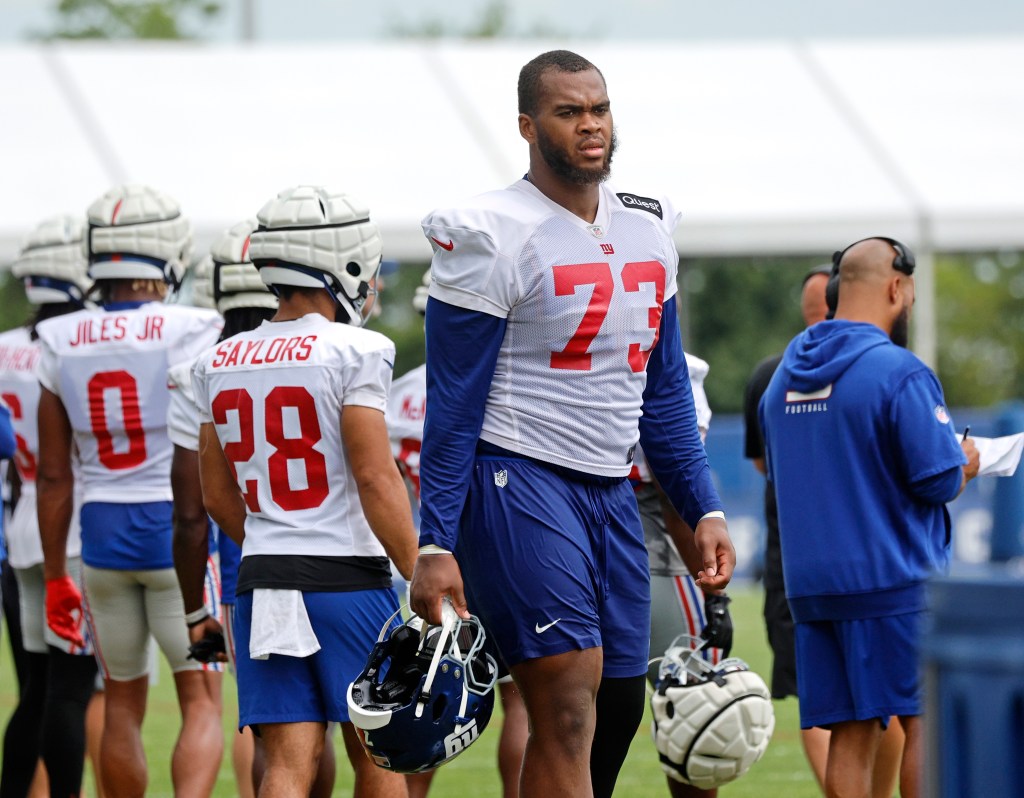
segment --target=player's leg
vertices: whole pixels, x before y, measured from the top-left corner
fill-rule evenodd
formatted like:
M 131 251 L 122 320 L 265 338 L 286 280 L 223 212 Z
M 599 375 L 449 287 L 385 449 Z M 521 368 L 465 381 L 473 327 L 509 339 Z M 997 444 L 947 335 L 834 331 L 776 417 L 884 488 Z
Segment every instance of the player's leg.
M 285 798 L 307 798 L 311 789 L 324 743 L 326 722 L 298 722 L 294 723 L 264 723 L 259 725 L 266 759 L 266 769 L 257 795 L 264 797 Z
M 255 798 L 253 774 L 254 764 L 254 736 L 250 727 L 245 727 L 232 735 L 232 764 L 235 777 L 238 798 Z M 224 630 L 226 652 L 228 657 L 228 668 L 237 680 L 235 637 L 234 602 L 221 604 L 222 626 Z M 224 567 L 223 556 L 221 560 L 222 574 Z
M 557 795 L 567 797 L 592 795 L 589 773 L 591 748 L 596 722 L 596 698 L 601 679 L 603 657 L 601 648 L 589 648 L 524 661 L 512 666 L 512 673 L 521 692 L 530 721 L 530 732 L 524 754 L 519 794 L 525 798 Z
M 333 794 L 336 777 L 336 757 L 331 733 L 337 724 L 328 722 L 325 734 L 324 746 L 319 761 L 313 785 L 310 791 L 310 798 L 330 798 Z
M 100 772 L 104 791 L 111 796 L 142 796 L 147 786 L 147 770 L 141 732 L 149 686 L 148 627 L 145 616 L 144 591 L 134 572 L 94 568 L 83 565 L 85 612 L 99 665 L 104 677 L 105 699 L 103 736 L 100 749 Z
M 897 717 L 891 717 L 880 744 L 876 759 L 873 775 L 873 785 L 872 792 L 873 798 L 890 798 L 897 791 L 904 748 L 904 734 L 901 723 Z
M 873 766 L 883 731 L 882 726 L 878 719 L 841 721 L 831 726 L 831 736 L 827 766 L 825 791 L 827 796 L 840 796 L 852 798 L 871 798 Z
M 19 696 L 18 703 L 7 724 L 3 742 L 2 772 L 0 776 L 0 795 L 28 795 L 36 773 L 40 752 L 42 716 L 45 704 L 49 662 L 43 631 L 45 626 L 44 591 L 41 565 L 26 569 L 14 569 L 4 560 L 3 600 L 8 621 L 8 634 L 17 669 Z
M 596 698 L 602 675 L 603 658 L 598 593 L 603 590 L 605 541 L 594 502 L 584 483 L 573 482 L 536 463 L 512 457 L 480 456 L 476 461 L 456 552 L 466 587 L 470 610 L 478 615 L 511 670 L 524 701 L 530 726 L 521 775 L 520 795 L 589 795 L 590 753 L 596 719 Z M 646 661 L 646 646 L 641 653 L 641 664 Z M 646 613 L 643 634 L 646 645 Z M 646 553 L 643 568 L 646 579 Z
M 899 780 L 901 798 L 918 798 L 922 793 L 922 786 L 924 763 L 924 748 L 922 721 L 919 715 L 903 715 L 898 718 L 904 734 L 903 752 Z
M 420 773 L 406 774 L 405 779 L 409 798 L 426 798 L 434 777 L 436 773 L 436 769 Z
M 409 794 L 404 777 L 376 766 L 368 756 L 359 741 L 355 728 L 351 722 L 341 722 L 340 727 L 345 749 L 354 771 L 354 781 L 353 798 L 404 798 Z
M 86 748 L 86 713 L 96 686 L 97 667 L 91 641 L 87 637 L 85 649 L 79 649 L 46 628 L 44 634 L 49 652 L 49 662 L 46 706 L 43 714 L 42 755 L 49 775 L 50 795 L 63 797 L 80 794 Z M 68 559 L 67 568 L 69 574 L 81 588 L 81 559 L 76 557 Z
M 520 777 L 525 749 L 529 734 L 529 728 L 526 710 L 521 693 L 510 676 L 499 681 L 498 686 L 503 712 L 503 722 L 498 747 L 498 762 L 503 788 L 503 798 L 516 798 L 519 794 Z
M 94 793 L 97 798 L 105 798 L 105 793 L 102 787 L 101 764 L 101 748 L 105 710 L 105 694 L 102 677 L 98 677 L 94 688 L 92 697 L 87 708 L 85 722 L 87 755 L 92 768 Z
M 627 482 L 603 487 L 587 486 L 587 494 L 594 508 L 595 516 L 592 533 L 597 565 L 600 628 L 603 645 L 603 663 L 602 678 L 596 702 L 596 724 L 591 757 L 591 776 L 595 798 L 610 798 L 620 769 L 640 725 L 645 707 L 645 690 L 650 637 L 651 596 L 648 553 L 633 488 Z
M 182 726 L 171 760 L 172 779 L 176 796 L 208 796 L 215 785 L 223 753 L 223 734 L 221 724 L 221 696 L 222 666 L 218 664 L 203 664 L 187 658 L 189 642 L 184 616 L 184 606 L 174 568 L 139 572 L 139 577 L 145 585 L 146 614 L 150 630 L 171 666 L 182 717 Z M 213 596 L 208 603 L 209 607 L 219 608 L 219 596 Z

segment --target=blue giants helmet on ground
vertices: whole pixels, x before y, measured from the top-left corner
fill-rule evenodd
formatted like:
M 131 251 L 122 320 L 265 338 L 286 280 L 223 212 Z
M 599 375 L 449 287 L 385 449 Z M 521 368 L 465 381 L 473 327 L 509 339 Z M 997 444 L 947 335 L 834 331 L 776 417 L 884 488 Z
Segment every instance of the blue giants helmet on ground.
M 432 769 L 458 755 L 477 739 L 492 715 L 497 666 L 493 657 L 484 651 L 486 635 L 477 617 L 461 620 L 446 603 L 441 626 L 430 626 L 416 616 L 394 628 L 391 620 L 385 625 L 363 671 L 348 688 L 347 700 L 351 720 L 367 753 L 379 767 L 402 773 L 412 773 Z

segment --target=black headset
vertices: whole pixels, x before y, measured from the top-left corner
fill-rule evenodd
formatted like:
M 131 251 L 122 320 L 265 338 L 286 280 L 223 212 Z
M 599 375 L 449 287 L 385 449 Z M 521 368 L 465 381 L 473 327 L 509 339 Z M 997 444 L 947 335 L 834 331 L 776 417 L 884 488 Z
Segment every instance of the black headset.
M 868 240 L 879 240 L 887 242 L 895 250 L 896 254 L 892 264 L 893 269 L 909 276 L 913 274 L 916 264 L 914 254 L 907 246 L 892 238 L 883 236 L 874 236 L 856 241 L 842 250 L 833 253 L 831 274 L 826 289 L 826 302 L 828 309 L 827 319 L 834 318 L 838 303 L 840 272 L 841 262 L 846 252 L 855 245 Z
M 884 236 L 871 236 L 852 243 L 842 250 L 834 252 L 832 258 L 832 277 L 839 275 L 842 260 L 847 251 L 858 244 L 870 240 L 881 240 L 892 246 L 896 253 L 892 265 L 893 269 L 909 276 L 913 274 L 916 266 L 915 256 L 910 248 L 895 239 Z

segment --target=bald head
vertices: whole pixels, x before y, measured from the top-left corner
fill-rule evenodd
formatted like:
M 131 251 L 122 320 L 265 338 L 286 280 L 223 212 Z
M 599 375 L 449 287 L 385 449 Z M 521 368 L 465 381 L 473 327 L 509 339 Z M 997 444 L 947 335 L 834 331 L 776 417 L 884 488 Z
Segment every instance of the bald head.
M 828 311 L 826 300 L 826 288 L 829 278 L 828 272 L 813 272 L 804 280 L 801 296 L 801 311 L 805 325 L 809 327 L 825 319 Z
M 898 253 L 891 243 L 882 239 L 869 239 L 855 243 L 846 250 L 841 258 L 839 292 L 836 318 L 873 323 L 892 336 L 894 327 L 906 326 L 914 299 L 914 282 L 912 277 L 895 269 L 893 265 Z

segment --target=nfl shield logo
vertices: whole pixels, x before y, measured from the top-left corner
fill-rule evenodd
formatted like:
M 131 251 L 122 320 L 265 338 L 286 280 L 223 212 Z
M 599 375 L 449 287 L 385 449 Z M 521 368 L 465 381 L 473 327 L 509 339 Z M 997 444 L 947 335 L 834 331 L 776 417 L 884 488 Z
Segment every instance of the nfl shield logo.
M 494 482 L 497 487 L 502 488 L 507 485 L 508 479 L 508 475 L 507 470 L 502 470 L 494 473 Z

